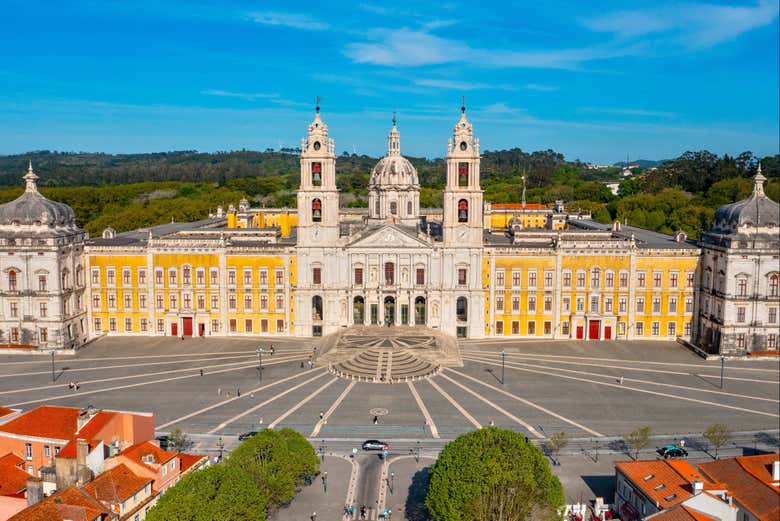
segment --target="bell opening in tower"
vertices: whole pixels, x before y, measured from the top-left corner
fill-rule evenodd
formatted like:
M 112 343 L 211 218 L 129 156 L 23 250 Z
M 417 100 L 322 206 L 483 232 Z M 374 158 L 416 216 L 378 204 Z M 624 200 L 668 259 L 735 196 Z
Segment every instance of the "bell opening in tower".
M 468 201 L 464 199 L 460 199 L 458 203 L 458 223 L 464 223 L 468 222 Z
M 467 163 L 458 163 L 458 186 L 463 187 L 468 187 L 468 177 L 469 171 Z
M 312 222 L 321 222 L 322 218 L 321 207 L 321 203 L 320 199 L 314 199 L 312 202 Z
M 312 186 L 321 186 L 322 182 L 321 171 L 321 163 L 317 162 L 311 164 L 312 180 Z

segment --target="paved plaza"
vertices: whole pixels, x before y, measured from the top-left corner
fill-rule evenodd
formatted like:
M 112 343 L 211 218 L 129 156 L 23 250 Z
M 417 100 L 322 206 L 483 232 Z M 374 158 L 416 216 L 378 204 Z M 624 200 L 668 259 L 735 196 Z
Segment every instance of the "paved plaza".
M 723 422 L 742 434 L 734 451 L 757 445 L 776 447 L 780 393 L 778 360 L 726 361 L 721 389 L 721 362 L 704 361 L 675 342 L 473 341 L 461 343 L 462 366 L 443 366 L 432 377 L 397 383 L 372 383 L 337 377 L 319 359 L 316 341 L 299 339 L 197 338 L 183 340 L 168 338 L 103 338 L 72 355 L 55 356 L 53 383 L 50 356 L 0 354 L 0 405 L 25 409 L 44 404 L 154 412 L 159 434 L 179 427 L 196 442 L 195 450 L 216 455 L 220 438 L 226 451 L 237 444 L 236 434 L 262 428 L 290 427 L 306 435 L 324 456 L 326 468 L 331 468 L 327 495 L 320 481 L 306 488 L 290 507 L 277 513 L 278 520 L 305 519 L 303 510 L 341 513 L 346 501 L 376 507 L 392 505 L 407 510 L 407 500 L 425 476 L 417 471 L 431 463 L 445 442 L 469 430 L 490 425 L 516 430 L 538 442 L 562 429 L 573 439 L 562 457 L 570 463 L 555 468 L 574 496 L 596 494 L 603 489 L 613 458 L 623 458 L 614 439 L 642 425 L 651 425 L 658 445 L 685 436 L 694 439 L 711 423 Z M 360 453 L 353 463 L 350 453 L 363 439 L 385 440 L 392 447 L 388 460 Z M 257 348 L 262 346 L 262 375 L 258 370 Z M 79 382 L 79 391 L 68 390 L 68 382 Z M 390 488 L 390 471 L 396 481 Z

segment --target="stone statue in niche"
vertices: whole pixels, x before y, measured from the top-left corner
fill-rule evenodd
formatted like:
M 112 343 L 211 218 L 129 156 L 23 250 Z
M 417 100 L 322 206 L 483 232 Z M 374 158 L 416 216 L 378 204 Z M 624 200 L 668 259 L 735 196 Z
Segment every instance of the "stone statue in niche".
M 407 268 L 403 268 L 402 273 L 402 279 L 403 283 L 409 282 L 408 281 L 409 274 Z
M 376 282 L 377 273 L 377 269 L 376 267 L 372 267 L 370 271 L 370 277 L 369 279 L 371 283 L 372 283 Z
M 432 304 L 432 318 L 436 319 L 437 318 L 439 317 L 439 304 L 437 300 L 434 300 Z
M 340 318 L 342 318 L 342 319 L 346 317 L 346 301 L 342 299 L 340 302 L 340 310 L 341 308 Z

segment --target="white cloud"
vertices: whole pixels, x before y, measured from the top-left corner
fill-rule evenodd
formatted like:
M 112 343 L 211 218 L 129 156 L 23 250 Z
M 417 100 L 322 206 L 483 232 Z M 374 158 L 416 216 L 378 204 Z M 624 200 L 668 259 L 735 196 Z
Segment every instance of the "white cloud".
M 613 33 L 621 38 L 632 38 L 653 34 L 670 36 L 674 42 L 690 47 L 699 48 L 710 47 L 735 38 L 752 30 L 772 23 L 780 11 L 776 0 L 759 0 L 756 4 L 743 6 L 717 5 L 705 3 L 690 3 L 652 9 L 623 10 L 584 20 L 583 24 L 593 31 Z M 667 33 L 677 33 L 672 36 Z
M 236 98 L 252 101 L 259 99 L 269 99 L 278 98 L 278 94 L 254 93 L 234 92 L 215 89 L 201 90 L 201 94 L 212 96 Z
M 270 12 L 261 12 L 251 13 L 250 17 L 254 22 L 266 25 L 287 27 L 306 30 L 324 30 L 329 28 L 329 24 L 318 21 L 305 14 L 277 12 L 268 11 Z
M 584 107 L 579 110 L 584 112 L 617 115 L 632 116 L 658 118 L 672 118 L 676 116 L 674 113 L 665 111 L 647 109 L 625 108 L 615 108 L 593 107 Z
M 435 88 L 466 91 L 471 90 L 488 89 L 493 87 L 491 85 L 483 83 L 475 83 L 463 81 L 429 79 L 428 79 L 415 79 L 414 81 L 416 85 Z
M 550 92 L 557 91 L 559 87 L 555 86 L 548 85 L 533 83 L 529 83 L 524 86 L 525 89 L 534 91 L 543 92 Z

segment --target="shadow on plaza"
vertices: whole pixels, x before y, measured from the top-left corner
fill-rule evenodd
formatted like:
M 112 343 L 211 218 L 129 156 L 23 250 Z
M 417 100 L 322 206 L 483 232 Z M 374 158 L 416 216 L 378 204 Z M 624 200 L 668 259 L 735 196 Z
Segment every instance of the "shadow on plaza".
M 409 521 L 426 521 L 430 520 L 430 516 L 425 504 L 425 499 L 430 477 L 430 467 L 425 467 L 415 473 L 408 491 L 405 507 L 405 518 Z
M 592 497 L 601 497 L 610 502 L 615 493 L 615 477 L 611 474 L 606 475 L 584 475 L 580 477 L 592 492 Z

